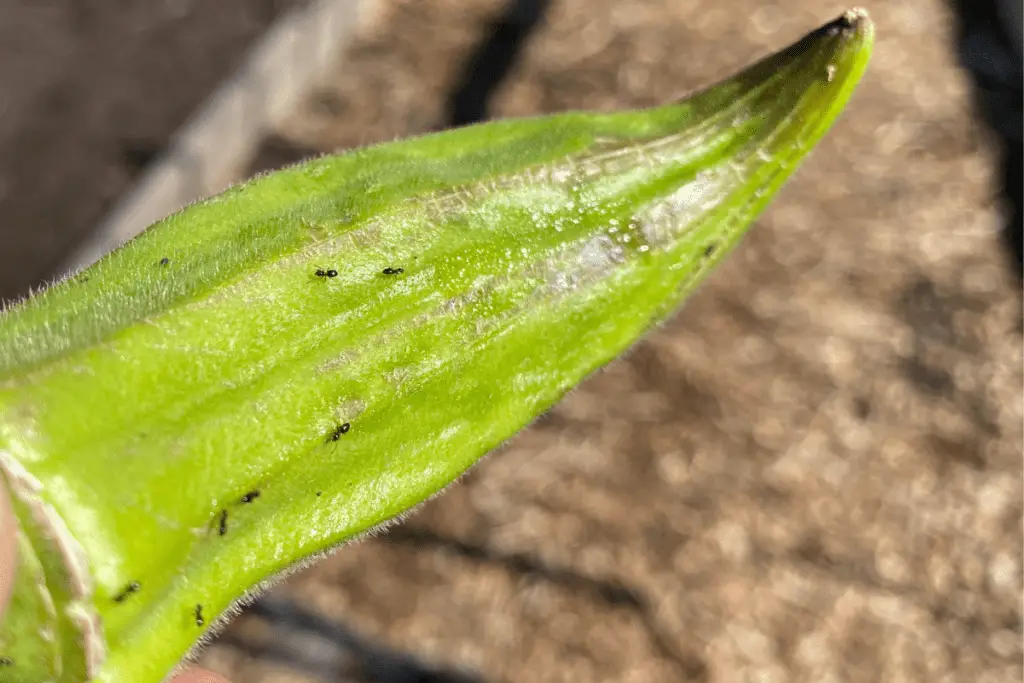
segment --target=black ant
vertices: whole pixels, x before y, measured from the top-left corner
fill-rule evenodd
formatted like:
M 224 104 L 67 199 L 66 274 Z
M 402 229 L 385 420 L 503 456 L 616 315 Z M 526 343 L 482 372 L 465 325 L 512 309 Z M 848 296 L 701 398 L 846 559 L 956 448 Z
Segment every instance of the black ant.
M 220 514 L 219 525 L 219 536 L 225 536 L 228 530 L 227 524 L 228 516 L 228 509 L 223 509 Z
M 116 602 L 119 603 L 123 602 L 131 595 L 137 592 L 141 589 L 141 584 L 137 581 L 132 581 L 117 595 L 112 599 Z
M 205 624 L 205 620 L 203 616 L 203 608 L 202 604 L 197 604 L 195 608 L 195 622 L 197 626 L 201 627 Z
M 341 436 L 347 433 L 350 429 L 350 423 L 346 422 L 333 429 L 326 442 L 333 442 L 339 440 Z
M 315 276 L 322 278 L 332 278 L 337 277 L 338 271 L 334 269 L 326 269 L 318 268 L 315 272 Z
M 405 269 L 399 268 L 395 268 L 387 267 L 381 272 L 385 275 L 395 275 L 403 273 Z
M 260 496 L 261 492 L 258 490 L 252 490 L 241 497 L 240 502 L 243 503 L 250 503 Z
M 705 258 L 710 258 L 714 254 L 717 249 L 718 244 L 714 243 L 709 243 L 704 250 L 703 254 Z

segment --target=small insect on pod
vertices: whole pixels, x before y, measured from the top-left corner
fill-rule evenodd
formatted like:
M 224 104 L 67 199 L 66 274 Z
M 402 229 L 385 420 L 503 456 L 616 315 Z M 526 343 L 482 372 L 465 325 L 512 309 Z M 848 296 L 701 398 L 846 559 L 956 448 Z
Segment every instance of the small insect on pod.
M 117 595 L 113 598 L 115 602 L 119 603 L 124 602 L 127 598 L 141 589 L 141 584 L 137 581 L 132 581 Z
M 240 498 L 240 503 L 251 503 L 261 495 L 261 492 L 257 489 L 248 492 Z
M 339 440 L 341 436 L 347 433 L 350 429 L 350 423 L 346 422 L 333 429 L 326 441 L 331 442 Z
M 383 269 L 382 273 L 385 275 L 395 275 L 403 273 L 405 269 L 399 268 L 386 267 L 388 268 Z
M 222 536 L 226 535 L 228 529 L 227 525 L 228 513 L 228 509 L 223 509 L 220 514 L 219 523 L 219 535 Z
M 334 269 L 327 269 L 319 268 L 315 270 L 315 275 L 320 278 L 332 278 L 337 277 L 338 271 Z
M 203 614 L 203 608 L 202 604 L 197 604 L 194 611 L 195 621 L 196 625 L 201 627 L 205 624 L 205 620 Z

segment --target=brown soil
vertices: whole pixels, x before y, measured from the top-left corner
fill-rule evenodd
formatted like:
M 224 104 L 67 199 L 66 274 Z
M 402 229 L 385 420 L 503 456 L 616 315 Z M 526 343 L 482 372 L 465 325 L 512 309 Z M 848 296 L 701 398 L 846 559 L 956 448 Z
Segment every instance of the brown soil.
M 23 295 L 29 288 L 60 274 L 53 270 L 87 236 L 144 167 L 165 148 L 170 137 L 223 79 L 239 65 L 247 48 L 284 9 L 301 4 L 303 0 L 153 0 L 145 2 L 120 2 L 113 0 L 0 0 L 0 244 L 0 301 Z
M 1021 681 L 1022 430 L 1021 301 L 996 240 L 1000 219 L 992 196 L 989 145 L 970 109 L 968 83 L 953 61 L 948 11 L 938 0 L 866 3 L 878 26 L 877 55 L 848 112 L 740 248 L 673 321 L 582 387 L 445 495 L 424 506 L 390 534 L 354 545 L 288 581 L 278 592 L 430 661 L 476 669 L 488 681 L 773 681 Z M 498 115 L 521 115 L 575 108 L 611 109 L 663 102 L 707 83 L 841 13 L 842 4 L 813 1 L 561 0 L 497 100 Z M 429 130 L 441 122 L 444 97 L 482 24 L 498 5 L 494 0 L 392 0 L 346 56 L 338 75 L 268 146 L 259 167 L 270 167 L 312 150 L 343 148 Z M 222 643 L 208 650 L 203 661 L 245 683 L 292 679 Z M 243 617 L 229 634 L 244 640 L 248 622 Z

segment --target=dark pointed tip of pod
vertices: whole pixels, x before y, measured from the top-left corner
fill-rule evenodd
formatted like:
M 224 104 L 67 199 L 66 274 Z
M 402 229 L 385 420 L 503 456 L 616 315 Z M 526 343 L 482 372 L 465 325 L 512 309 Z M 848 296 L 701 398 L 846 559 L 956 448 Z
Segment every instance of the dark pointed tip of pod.
M 823 26 L 811 35 L 824 33 L 831 36 L 846 32 L 853 33 L 863 28 L 865 23 L 870 21 L 869 16 L 866 10 L 858 7 L 848 10 L 834 20 Z
M 840 17 L 836 21 L 841 24 L 843 28 L 850 29 L 855 29 L 860 28 L 863 23 L 870 20 L 867 10 L 861 7 L 854 7 L 846 12 Z

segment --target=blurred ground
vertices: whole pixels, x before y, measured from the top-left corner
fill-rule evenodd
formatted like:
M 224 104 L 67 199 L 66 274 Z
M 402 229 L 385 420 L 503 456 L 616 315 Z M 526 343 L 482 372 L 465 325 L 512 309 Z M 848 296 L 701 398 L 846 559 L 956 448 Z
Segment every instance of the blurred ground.
M 383 537 L 361 542 L 295 577 L 275 592 L 434 662 L 474 669 L 487 681 L 814 681 L 1021 681 L 1022 428 L 1021 301 L 996 235 L 1001 221 L 993 198 L 990 146 L 971 109 L 967 80 L 955 66 L 948 9 L 936 0 L 909 0 L 903 3 L 866 2 L 879 28 L 875 60 L 846 115 L 736 253 L 672 322 L 586 384 L 456 486 Z M 509 116 L 576 108 L 608 109 L 661 103 L 724 75 L 841 13 L 842 3 L 810 1 L 560 0 L 496 101 L 496 115 Z M 331 83 L 266 148 L 257 168 L 270 168 L 312 151 L 349 147 L 433 129 L 443 120 L 445 98 L 472 43 L 499 4 L 491 0 L 388 0 Z M 202 661 L 246 683 L 292 679 L 226 645 L 214 645 Z M 243 616 L 227 637 L 257 643 L 268 633 Z
M 949 12 L 939 0 L 866 1 L 879 29 L 875 60 L 845 116 L 740 247 L 672 322 L 590 381 L 455 486 L 384 536 L 364 541 L 297 575 L 274 591 L 397 650 L 417 653 L 434 664 L 471 670 L 490 682 L 620 681 L 791 682 L 858 681 L 997 682 L 1022 680 L 1021 622 L 1022 412 L 1021 298 L 998 243 L 989 143 L 971 110 L 967 81 L 954 63 Z M 495 115 L 510 116 L 577 108 L 610 109 L 664 102 L 726 74 L 838 15 L 846 5 L 818 0 L 558 0 L 496 101 Z M 255 171 L 317 151 L 355 146 L 437 128 L 462 60 L 500 4 L 497 0 L 384 0 L 382 11 L 344 58 L 337 75 L 264 149 Z M 4 138 L 10 120 L 0 116 L 0 149 L 8 201 L 17 187 L 11 169 L 27 169 L 9 150 L 47 150 L 47 162 L 62 200 L 48 215 L 22 215 L 0 204 L 6 238 L 12 224 L 31 225 L 38 254 L 66 239 L 54 226 L 88 228 L 131 175 L 121 165 L 98 166 L 58 153 L 78 138 L 40 122 L 24 140 Z M 252 652 L 283 639 L 251 613 L 243 616 L 202 657 L 202 662 L 242 683 L 316 680 Z M 22 116 L 68 107 L 103 82 L 71 71 Z M 126 138 L 163 139 L 143 132 L 128 120 L 109 129 Z M 30 251 L 4 243 L 4 264 L 27 261 Z M 115 110 L 94 108 L 82 126 L 118 119 Z M 102 147 L 101 159 L 117 158 L 116 147 Z
M 0 241 L 0 301 L 23 295 L 27 289 L 55 276 L 53 269 L 85 238 L 148 162 L 161 154 L 171 136 L 224 78 L 238 66 L 249 46 L 283 10 L 301 4 L 304 0 L 155 0 L 144 2 L 113 0 L 0 0 Z

